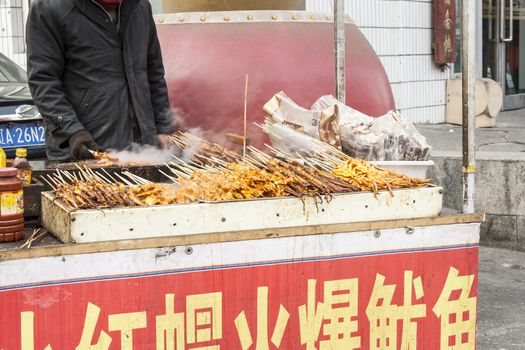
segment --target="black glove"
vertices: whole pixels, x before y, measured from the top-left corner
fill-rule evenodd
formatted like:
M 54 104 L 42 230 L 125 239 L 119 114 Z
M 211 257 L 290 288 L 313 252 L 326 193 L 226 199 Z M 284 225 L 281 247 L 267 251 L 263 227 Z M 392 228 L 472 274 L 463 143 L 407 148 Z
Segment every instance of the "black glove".
M 101 147 L 96 144 L 89 132 L 85 130 L 82 130 L 70 136 L 69 141 L 70 152 L 74 160 L 94 159 L 94 157 L 90 150 L 95 151 L 100 151 Z

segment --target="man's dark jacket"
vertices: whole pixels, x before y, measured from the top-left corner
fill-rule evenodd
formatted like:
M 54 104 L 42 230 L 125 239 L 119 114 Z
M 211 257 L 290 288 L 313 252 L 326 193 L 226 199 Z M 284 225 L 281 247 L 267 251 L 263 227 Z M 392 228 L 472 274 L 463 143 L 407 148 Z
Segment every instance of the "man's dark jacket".
M 154 144 L 156 135 L 172 132 L 172 114 L 169 104 L 160 47 L 152 14 L 151 6 L 147 0 L 123 0 L 120 10 L 118 25 L 112 22 L 107 13 L 93 0 L 36 0 L 32 2 L 27 27 L 27 47 L 29 84 L 35 104 L 42 115 L 46 128 L 46 142 L 48 158 L 52 160 L 66 160 L 71 157 L 68 142 L 69 137 L 80 130 L 88 130 L 99 145 L 104 148 L 122 149 L 130 145 L 133 139 L 132 120 L 134 113 L 143 144 Z

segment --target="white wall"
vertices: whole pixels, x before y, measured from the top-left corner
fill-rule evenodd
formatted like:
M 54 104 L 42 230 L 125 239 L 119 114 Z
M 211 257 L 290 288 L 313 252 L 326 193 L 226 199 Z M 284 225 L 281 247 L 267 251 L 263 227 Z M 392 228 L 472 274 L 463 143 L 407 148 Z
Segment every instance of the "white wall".
M 26 65 L 24 33 L 24 13 L 27 13 L 27 3 L 22 0 L 0 0 L 0 51 L 19 65 L 24 68 Z
M 424 123 L 440 123 L 445 121 L 446 81 L 450 75 L 448 70 L 443 72 L 434 65 L 432 55 L 432 0 L 344 0 L 347 12 L 356 22 L 378 54 L 385 68 L 391 83 L 397 107 L 406 116 L 415 122 Z M 29 0 L 0 0 L 0 51 L 25 68 L 24 26 Z M 310 11 L 333 12 L 333 0 L 306 0 L 306 9 Z M 152 1 L 158 11 L 161 5 L 159 0 Z
M 433 63 L 432 50 L 432 0 L 345 0 L 345 6 L 347 14 L 354 19 L 357 25 L 368 39 L 382 61 L 391 83 L 396 105 L 403 115 L 418 123 L 440 123 L 445 121 L 446 81 L 450 76 L 449 70 L 443 71 Z M 333 0 L 306 0 L 306 9 L 310 11 L 333 12 Z

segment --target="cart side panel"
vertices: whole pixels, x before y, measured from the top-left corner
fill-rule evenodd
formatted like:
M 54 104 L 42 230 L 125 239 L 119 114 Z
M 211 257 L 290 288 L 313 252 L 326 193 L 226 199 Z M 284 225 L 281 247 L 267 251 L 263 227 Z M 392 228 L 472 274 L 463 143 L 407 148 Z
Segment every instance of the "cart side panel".
M 54 201 L 48 192 L 43 200 L 43 221 L 44 227 L 62 241 L 81 243 L 156 237 L 183 236 L 245 230 L 272 229 L 309 226 L 419 218 L 436 217 L 442 210 L 442 187 L 425 187 L 395 190 L 391 193 L 382 190 L 377 194 L 370 192 L 357 192 L 345 194 L 337 194 L 330 198 L 305 197 L 301 199 L 293 197 L 250 200 L 224 201 L 213 203 L 197 203 L 182 205 L 118 208 L 95 210 L 84 210 L 70 211 L 60 206 L 60 201 Z
M 205 244 L 188 247 L 170 247 L 0 262 L 0 325 L 0 349 L 17 349 L 84 349 L 98 343 L 98 349 L 257 349 L 257 343 L 267 349 L 305 349 L 308 342 L 313 342 L 318 349 L 336 348 L 353 349 L 385 348 L 386 344 L 407 342 L 412 349 L 440 349 L 441 344 L 466 344 L 465 349 L 475 349 L 479 224 L 458 224 L 440 226 L 418 227 L 408 233 L 406 229 L 395 229 Z
M 41 196 L 41 202 L 42 216 L 41 214 L 42 225 L 64 243 L 68 243 L 72 242 L 71 235 L 71 211 L 59 200 L 49 192 L 43 192 Z

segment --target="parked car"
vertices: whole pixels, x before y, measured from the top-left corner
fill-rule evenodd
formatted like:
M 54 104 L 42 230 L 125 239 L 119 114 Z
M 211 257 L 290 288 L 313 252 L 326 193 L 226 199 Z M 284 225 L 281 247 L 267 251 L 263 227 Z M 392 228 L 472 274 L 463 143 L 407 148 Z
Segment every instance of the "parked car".
M 44 127 L 41 115 L 33 104 L 28 85 L 26 72 L 20 67 L 0 52 L 0 145 L 4 150 L 8 158 L 13 158 L 17 147 L 28 148 L 28 158 L 38 158 L 45 157 L 45 148 Z

